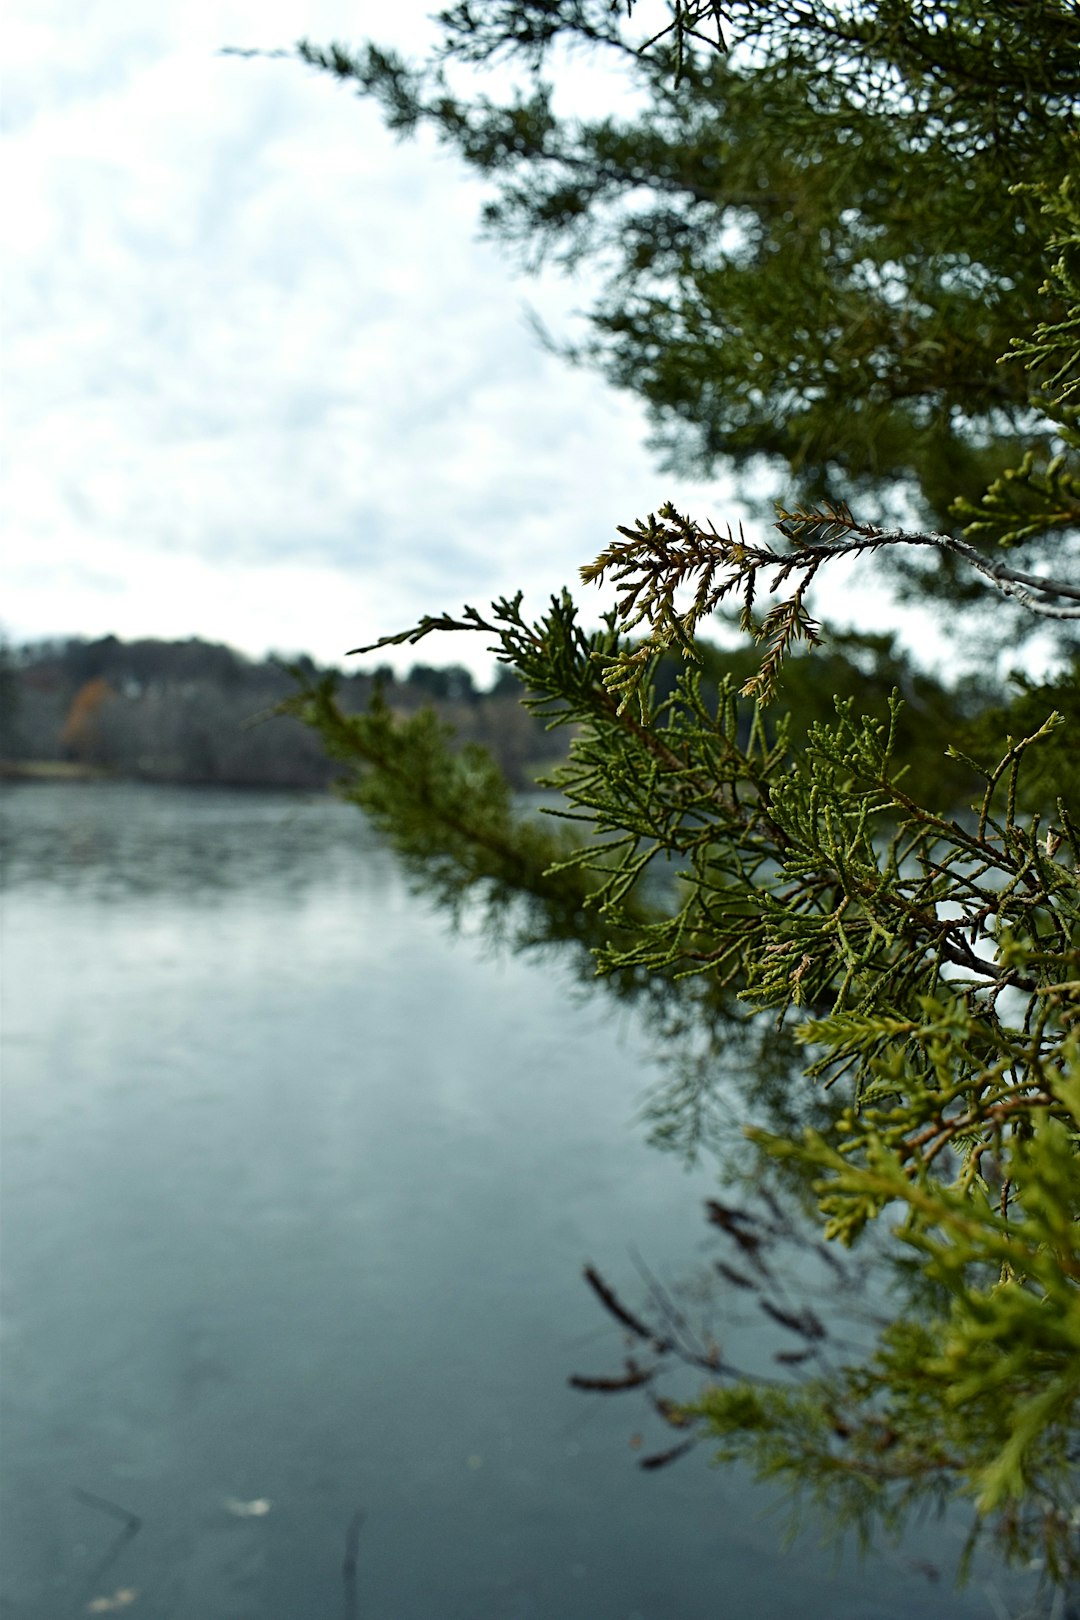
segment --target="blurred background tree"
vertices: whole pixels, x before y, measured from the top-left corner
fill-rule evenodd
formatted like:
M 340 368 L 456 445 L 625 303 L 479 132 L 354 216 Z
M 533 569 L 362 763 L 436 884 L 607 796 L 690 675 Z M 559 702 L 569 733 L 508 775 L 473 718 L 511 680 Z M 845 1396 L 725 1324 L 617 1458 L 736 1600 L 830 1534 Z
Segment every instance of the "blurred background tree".
M 588 268 L 599 281 L 586 339 L 563 350 L 645 400 L 667 465 L 698 475 L 735 470 L 758 513 L 793 493 L 808 502 L 873 500 L 873 514 L 944 526 L 1027 453 L 1037 476 L 1060 447 L 1056 425 L 1042 410 L 1046 368 L 997 363 L 1015 338 L 1065 315 L 1059 291 L 1046 304 L 1042 189 L 1077 167 L 1076 110 L 1080 86 L 1077 7 L 1069 0 L 881 0 L 873 5 L 754 0 L 718 6 L 674 5 L 645 49 L 643 9 L 602 0 L 491 0 L 450 7 L 439 15 L 440 46 L 420 65 L 380 47 L 300 44 L 300 55 L 376 100 L 391 128 L 405 135 L 428 126 L 492 186 L 483 227 L 534 269 L 545 261 Z M 593 116 L 560 113 L 559 79 L 581 54 L 625 69 L 624 111 Z M 980 603 L 985 596 L 949 556 L 900 554 L 891 560 L 908 588 Z M 1059 540 L 1074 556 L 1077 492 L 1073 487 Z

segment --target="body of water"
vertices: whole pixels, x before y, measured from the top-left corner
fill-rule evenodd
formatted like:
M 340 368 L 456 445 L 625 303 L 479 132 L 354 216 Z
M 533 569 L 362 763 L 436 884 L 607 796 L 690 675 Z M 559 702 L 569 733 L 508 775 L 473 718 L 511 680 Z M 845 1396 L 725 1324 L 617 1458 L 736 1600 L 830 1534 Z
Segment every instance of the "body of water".
M 930 1519 L 899 1549 L 837 1563 L 813 1524 L 785 1551 L 776 1499 L 737 1473 L 710 1468 L 705 1446 L 668 1470 L 640 1471 L 635 1446 L 664 1450 L 673 1440 L 639 1393 L 603 1398 L 568 1388 L 569 1373 L 617 1373 L 625 1347 L 581 1277 L 590 1260 L 633 1302 L 642 1296 L 631 1247 L 663 1278 L 703 1265 L 702 1203 L 716 1181 L 649 1148 L 633 1115 L 655 1073 L 601 998 L 571 1000 L 558 963 L 498 958 L 476 940 L 454 939 L 353 810 L 330 801 L 110 784 L 22 784 L 6 790 L 3 938 L 3 1616 L 31 1620 L 119 1611 L 141 1620 L 787 1620 L 964 1620 L 1019 1612 L 1018 1588 L 988 1566 L 963 1593 L 950 1589 L 964 1528 Z M 356 1548 L 356 1581 L 341 1576 L 347 1542 Z

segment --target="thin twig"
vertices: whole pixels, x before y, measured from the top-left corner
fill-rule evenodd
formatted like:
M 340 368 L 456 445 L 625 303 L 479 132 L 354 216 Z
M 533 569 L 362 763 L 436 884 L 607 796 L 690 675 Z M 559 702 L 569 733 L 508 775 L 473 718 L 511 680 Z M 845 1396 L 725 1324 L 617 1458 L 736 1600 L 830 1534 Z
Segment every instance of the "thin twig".
M 357 1586 L 356 1582 L 360 1533 L 365 1516 L 362 1510 L 358 1508 L 350 1521 L 346 1531 L 345 1552 L 342 1568 L 344 1589 L 343 1620 L 357 1620 L 358 1612 Z
M 122 1528 L 108 1546 L 103 1557 L 94 1568 L 83 1587 L 77 1604 L 81 1613 L 85 1600 L 93 1594 L 105 1572 L 115 1563 L 125 1546 L 138 1533 L 142 1526 L 141 1517 L 109 1499 L 78 1487 L 72 1487 L 71 1493 L 75 1499 L 92 1508 L 122 1522 Z

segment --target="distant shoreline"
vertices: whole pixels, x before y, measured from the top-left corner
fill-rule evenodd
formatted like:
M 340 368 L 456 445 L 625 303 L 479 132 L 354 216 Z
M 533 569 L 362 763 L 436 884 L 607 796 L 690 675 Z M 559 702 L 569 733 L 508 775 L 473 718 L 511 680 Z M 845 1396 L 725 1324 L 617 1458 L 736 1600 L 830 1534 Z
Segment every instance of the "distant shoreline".
M 299 794 L 309 798 L 334 797 L 332 783 L 326 787 L 275 782 L 231 781 L 224 779 L 170 778 L 131 774 L 118 770 L 85 765 L 77 762 L 0 760 L 0 786 L 8 784 L 37 784 L 84 785 L 88 783 L 138 785 L 157 788 L 186 788 L 251 793 Z
M 117 780 L 121 779 L 115 772 L 78 762 L 38 760 L 0 760 L 0 781 L 35 781 L 84 782 L 94 780 Z
M 110 636 L 94 642 L 72 639 L 0 649 L 0 782 L 79 782 L 107 780 L 326 792 L 342 773 L 312 729 L 282 712 L 282 704 L 325 674 L 311 660 L 298 659 L 293 671 L 270 659 L 257 665 L 226 646 L 190 639 L 184 642 L 122 641 Z M 461 743 L 487 747 L 513 786 L 525 788 L 566 754 L 566 736 L 552 737 L 544 722 L 523 707 L 521 682 L 504 670 L 489 691 L 478 691 L 467 669 L 416 664 L 403 679 L 388 668 L 336 677 L 339 700 L 346 714 L 363 713 L 378 691 L 397 720 L 405 724 L 423 709 L 432 709 Z

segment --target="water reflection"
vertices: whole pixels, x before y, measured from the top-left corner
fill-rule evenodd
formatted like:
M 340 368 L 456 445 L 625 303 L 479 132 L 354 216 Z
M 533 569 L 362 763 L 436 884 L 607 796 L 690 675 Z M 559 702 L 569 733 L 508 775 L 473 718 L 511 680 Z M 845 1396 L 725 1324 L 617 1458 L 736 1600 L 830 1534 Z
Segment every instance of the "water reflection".
M 286 894 L 308 886 L 315 874 L 329 882 L 353 868 L 362 850 L 371 853 L 370 882 L 387 894 L 398 887 L 373 834 L 359 817 L 348 818 L 342 807 L 303 795 L 100 782 L 73 782 L 62 785 L 27 782 L 6 785 L 0 792 L 0 847 L 4 851 L 3 880 L 8 888 L 33 887 L 117 898 L 129 895 L 183 895 L 215 901 L 244 892 L 257 897 Z
M 621 1043 L 601 1001 L 568 1002 L 556 967 L 493 958 L 467 941 L 453 942 L 348 808 L 319 800 L 93 784 L 14 787 L 5 793 L 4 1445 L 4 1614 L 34 1620 L 93 1612 L 204 1620 L 335 1615 L 351 1600 L 363 1616 L 588 1620 L 712 1620 L 725 1610 L 786 1618 L 796 1580 L 800 1615 L 827 1620 L 987 1614 L 981 1589 L 948 1600 L 898 1552 L 836 1570 L 812 1534 L 781 1554 L 769 1496 L 737 1473 L 711 1473 L 704 1447 L 677 1467 L 642 1473 L 624 1407 L 567 1385 L 568 1374 L 620 1366 L 623 1329 L 580 1281 L 585 1258 L 627 1299 L 619 1271 L 633 1242 L 656 1279 L 675 1277 L 701 1243 L 699 1212 L 715 1181 L 648 1149 L 630 1119 L 656 1072 L 641 1058 L 633 1024 Z M 963 1532 L 949 1523 L 920 1532 L 919 1556 L 948 1563 Z M 140 1521 L 134 1535 L 100 1501 Z

